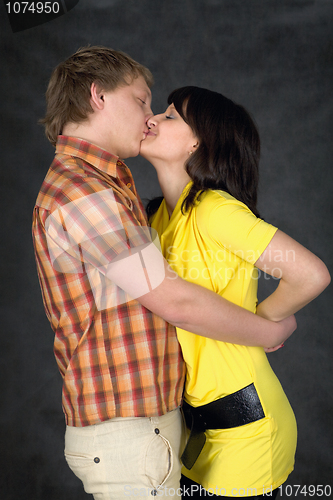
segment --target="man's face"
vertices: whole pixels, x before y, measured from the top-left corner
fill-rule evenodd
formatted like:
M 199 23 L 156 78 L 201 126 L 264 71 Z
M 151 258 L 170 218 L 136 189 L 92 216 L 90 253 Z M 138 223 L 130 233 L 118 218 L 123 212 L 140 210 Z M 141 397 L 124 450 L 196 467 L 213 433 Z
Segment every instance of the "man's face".
M 144 140 L 148 131 L 147 122 L 148 118 L 152 116 L 151 105 L 151 92 L 143 77 L 139 76 L 129 85 L 122 86 L 113 91 L 104 93 L 104 98 L 105 106 L 103 116 L 103 122 L 105 129 L 102 133 L 106 135 L 106 142 L 107 150 L 123 159 L 138 156 L 142 140 Z

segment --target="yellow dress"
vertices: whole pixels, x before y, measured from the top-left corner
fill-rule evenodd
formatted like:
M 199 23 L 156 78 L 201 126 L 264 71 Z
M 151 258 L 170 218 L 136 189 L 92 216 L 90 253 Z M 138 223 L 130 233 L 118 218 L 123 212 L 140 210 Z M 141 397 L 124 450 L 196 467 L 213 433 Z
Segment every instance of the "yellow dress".
M 242 388 L 254 383 L 264 410 L 265 418 L 240 427 L 223 430 L 206 430 L 207 442 L 193 467 L 190 471 L 183 467 L 183 474 L 216 495 L 227 496 L 250 496 L 261 495 L 281 485 L 293 469 L 297 434 L 295 417 L 285 394 L 267 359 L 263 348 L 242 346 L 212 340 L 177 328 L 178 335 L 187 369 L 184 398 L 193 406 L 200 406 L 237 391 Z M 185 279 L 210 289 L 238 305 L 251 311 L 256 312 L 258 271 L 254 264 L 266 248 L 276 231 L 274 227 L 258 218 L 242 203 L 224 191 L 207 191 L 201 196 L 197 205 L 183 215 L 181 211 L 181 205 L 190 183 L 184 190 L 170 219 L 164 200 L 152 219 L 151 224 L 159 234 L 163 254 L 174 271 Z

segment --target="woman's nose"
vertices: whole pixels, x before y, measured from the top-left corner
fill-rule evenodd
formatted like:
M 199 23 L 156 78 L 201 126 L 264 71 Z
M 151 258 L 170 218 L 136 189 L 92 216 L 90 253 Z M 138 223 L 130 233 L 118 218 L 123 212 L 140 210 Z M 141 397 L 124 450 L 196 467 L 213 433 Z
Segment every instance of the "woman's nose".
M 147 121 L 147 124 L 149 128 L 155 127 L 157 123 L 157 120 L 155 118 L 156 115 L 151 116 Z

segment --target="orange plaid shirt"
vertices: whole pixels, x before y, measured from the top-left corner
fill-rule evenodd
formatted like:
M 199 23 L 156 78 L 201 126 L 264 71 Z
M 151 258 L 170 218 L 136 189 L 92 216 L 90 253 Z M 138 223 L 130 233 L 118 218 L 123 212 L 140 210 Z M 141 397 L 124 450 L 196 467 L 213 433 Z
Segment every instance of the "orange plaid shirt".
M 184 365 L 174 327 L 142 306 L 104 276 L 108 262 L 136 244 L 130 239 L 145 238 L 137 230 L 148 226 L 144 209 L 136 191 L 133 178 L 127 166 L 116 157 L 98 147 L 77 138 L 59 136 L 56 149 L 56 155 L 43 183 L 34 208 L 32 232 L 38 273 L 46 313 L 55 334 L 54 352 L 63 380 L 63 408 L 68 426 L 85 426 L 99 423 L 115 417 L 145 417 L 162 415 L 180 406 L 184 380 Z

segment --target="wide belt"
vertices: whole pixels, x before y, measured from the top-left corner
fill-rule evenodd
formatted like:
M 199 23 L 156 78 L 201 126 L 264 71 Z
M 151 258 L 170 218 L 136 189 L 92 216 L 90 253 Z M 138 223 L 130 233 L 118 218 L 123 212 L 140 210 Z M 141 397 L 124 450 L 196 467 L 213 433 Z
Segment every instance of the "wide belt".
M 253 383 L 234 393 L 202 406 L 194 407 L 184 401 L 182 407 L 187 427 L 190 429 L 190 435 L 187 443 L 181 458 L 183 463 L 187 469 L 191 469 L 201 452 L 206 441 L 205 429 L 226 429 L 241 426 L 264 418 L 265 416 L 261 403 L 254 384 Z

